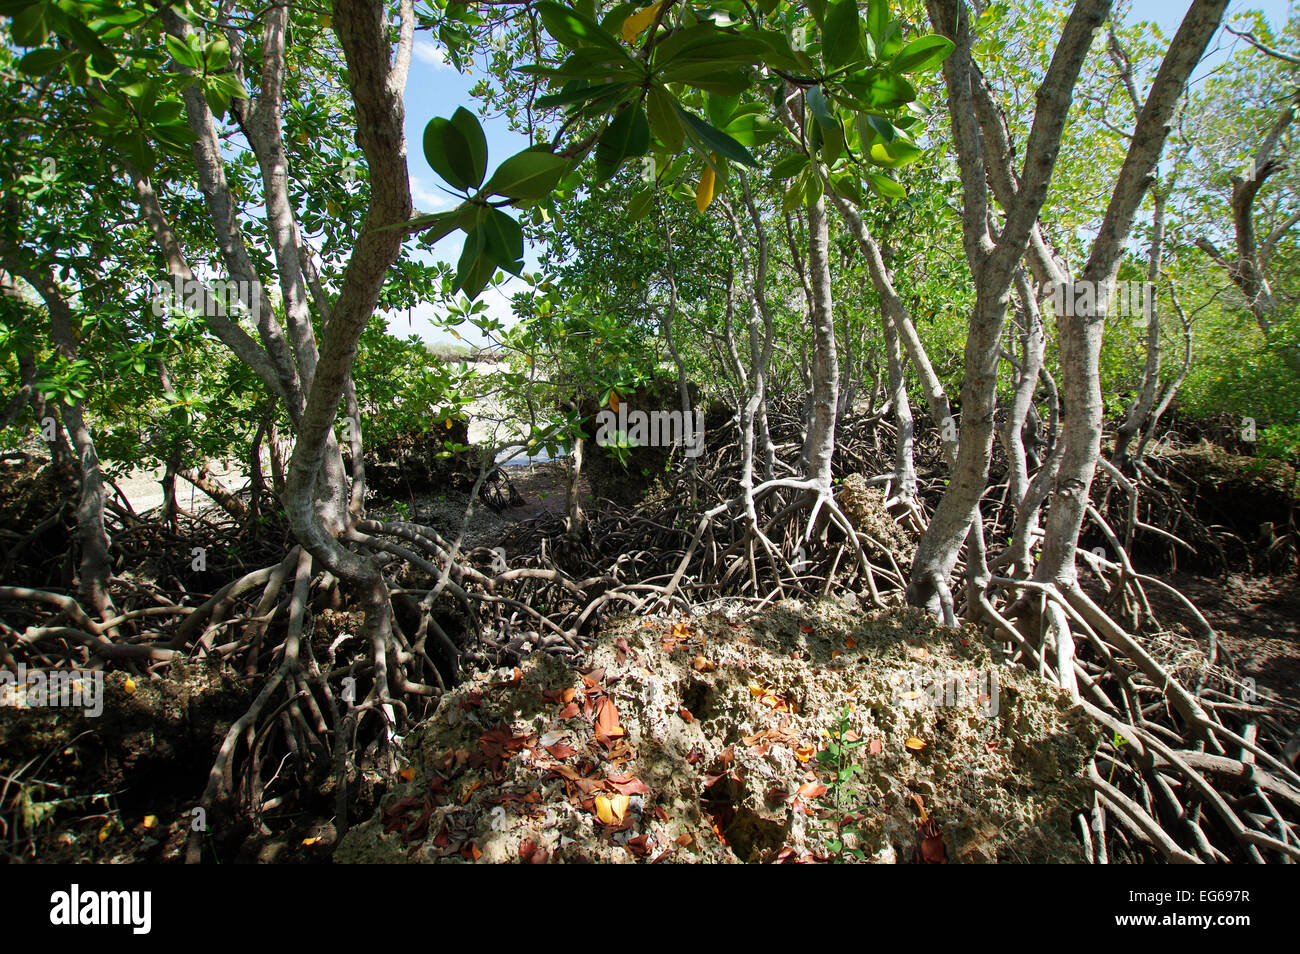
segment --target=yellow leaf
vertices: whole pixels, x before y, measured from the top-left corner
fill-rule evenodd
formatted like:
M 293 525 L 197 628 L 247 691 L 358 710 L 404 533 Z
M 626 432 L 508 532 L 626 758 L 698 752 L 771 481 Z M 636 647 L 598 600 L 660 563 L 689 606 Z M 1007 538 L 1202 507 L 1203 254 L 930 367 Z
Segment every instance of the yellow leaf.
M 153 829 L 157 824 L 157 817 L 154 815 L 146 815 L 143 819 L 142 824 L 145 829 Z
M 921 739 L 914 737 L 909 737 L 905 742 L 905 747 L 913 751 L 920 751 L 926 747 L 926 743 Z
M 452 429 L 453 424 L 453 420 L 449 417 L 445 422 L 445 428 L 448 430 Z
M 697 210 L 702 214 L 710 204 L 714 196 L 715 180 L 715 175 L 712 167 L 706 165 L 698 184 L 696 195 Z
M 97 835 L 97 839 L 100 844 L 106 841 L 113 827 L 113 823 L 111 819 L 102 826 Z
M 125 681 L 123 687 L 124 691 L 129 695 L 135 693 L 137 687 L 135 681 L 129 677 Z
M 640 33 L 644 31 L 654 20 L 662 4 L 662 0 L 628 16 L 622 26 L 622 37 L 625 43 L 632 43 Z
M 595 807 L 596 813 L 601 822 L 607 825 L 621 824 L 630 800 L 628 795 L 620 794 L 610 796 L 598 795 L 595 799 Z
M 319 836 L 311 836 L 313 837 L 304 838 L 301 843 L 304 846 L 311 846 L 317 844 L 321 840 Z
M 413 768 L 408 766 L 402 769 L 398 772 L 399 777 L 404 781 L 411 781 L 413 778 L 415 773 Z

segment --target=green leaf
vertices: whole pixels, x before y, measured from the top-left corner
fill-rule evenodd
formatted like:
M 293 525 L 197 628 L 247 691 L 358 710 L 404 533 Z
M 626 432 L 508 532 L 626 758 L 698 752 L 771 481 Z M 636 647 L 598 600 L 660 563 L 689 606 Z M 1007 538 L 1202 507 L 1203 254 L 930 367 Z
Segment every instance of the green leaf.
M 704 120 L 687 110 L 679 104 L 675 103 L 676 111 L 683 121 L 687 130 L 706 148 L 700 151 L 710 151 L 754 168 L 758 168 L 758 163 L 749 151 L 732 137 L 712 126 Z
M 901 50 L 891 64 L 893 69 L 901 73 L 909 73 L 926 72 L 939 67 L 955 47 L 954 43 L 946 37 L 935 35 L 927 35 L 914 40 Z
M 32 3 L 14 14 L 11 29 L 11 36 L 14 43 L 19 46 L 30 47 L 38 47 L 44 44 L 49 35 L 49 29 L 45 19 L 46 3 Z
M 836 0 L 830 7 L 826 18 L 825 37 L 823 45 L 823 57 L 828 69 L 837 69 L 861 55 L 862 49 L 862 29 L 856 0 Z
M 575 10 L 549 0 L 543 0 L 534 4 L 548 33 L 560 43 L 571 49 L 577 49 L 584 46 L 602 46 L 618 53 L 625 59 L 627 54 L 616 38 L 605 30 L 592 18 Z
M 680 151 L 684 142 L 684 131 L 676 110 L 676 102 L 673 96 L 657 84 L 649 89 L 647 99 L 647 109 L 650 128 L 655 137 L 672 153 Z
M 877 195 L 887 199 L 900 199 L 906 197 L 906 192 L 900 184 L 884 175 L 871 172 L 867 173 L 868 184 Z
M 477 188 L 482 181 L 487 168 L 488 150 L 485 135 L 478 120 L 473 113 L 461 106 L 452 116 L 451 123 L 462 135 L 469 148 L 471 164 L 470 186 Z
M 802 154 L 795 154 L 783 158 L 774 165 L 771 171 L 771 177 L 776 180 L 787 179 L 800 173 L 807 167 L 809 160 L 807 156 Z
M 653 206 L 654 198 L 654 190 L 652 186 L 635 195 L 628 205 L 627 210 L 630 219 L 634 222 L 639 221 L 647 215 Z
M 426 127 L 424 135 L 424 153 L 429 165 L 446 181 L 455 188 L 465 190 L 479 187 L 486 169 L 487 154 L 486 139 L 476 118 L 461 106 L 450 120 L 436 116 Z
M 705 22 L 673 33 L 656 45 L 654 53 L 654 66 L 656 70 L 664 70 L 670 66 L 706 62 L 716 65 L 755 64 L 769 48 L 761 39 L 718 29 L 712 22 Z
M 870 159 L 875 164 L 889 168 L 899 168 L 910 164 L 920 158 L 923 154 L 923 150 L 914 144 L 904 139 L 897 139 L 889 144 L 877 143 L 871 146 L 869 153 Z
M 869 0 L 866 28 L 878 47 L 884 43 L 888 26 L 892 21 L 888 0 Z
M 536 105 L 541 108 L 551 108 L 577 102 L 583 102 L 624 87 L 626 84 L 616 82 L 592 85 L 583 81 L 574 81 L 565 85 L 560 92 L 539 97 L 536 101 Z
M 518 200 L 527 200 L 540 198 L 550 193 L 569 168 L 570 161 L 551 152 L 538 149 L 528 149 L 506 159 L 493 174 L 484 187 L 485 192 Z
M 24 55 L 17 63 L 17 68 L 20 72 L 33 76 L 41 76 L 53 72 L 72 56 L 69 52 L 46 48 L 34 50 Z
M 497 266 L 515 275 L 519 274 L 523 267 L 524 241 L 522 227 L 515 219 L 498 209 L 490 209 L 480 228 L 484 235 L 484 251 Z
M 611 177 L 623 160 L 642 156 L 648 151 L 650 142 L 650 131 L 645 112 L 639 104 L 632 104 L 610 122 L 598 141 L 596 152 L 596 162 L 599 176 L 602 180 Z
M 804 91 L 805 100 L 810 110 L 820 126 L 828 130 L 839 126 L 831 112 L 823 90 L 821 86 L 813 86 Z
M 164 34 L 164 41 L 168 54 L 181 66 L 193 70 L 200 69 L 201 65 L 198 56 L 185 42 L 169 34 Z

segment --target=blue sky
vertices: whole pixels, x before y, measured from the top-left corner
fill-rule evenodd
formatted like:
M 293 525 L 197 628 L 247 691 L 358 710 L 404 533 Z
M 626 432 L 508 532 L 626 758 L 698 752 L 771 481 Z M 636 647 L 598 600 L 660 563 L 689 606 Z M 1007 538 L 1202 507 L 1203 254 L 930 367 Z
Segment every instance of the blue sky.
M 406 128 L 413 199 L 418 210 L 428 213 L 452 207 L 456 201 L 438 188 L 440 179 L 425 162 L 422 149 L 423 129 L 434 116 L 450 116 L 459 105 L 479 112 L 469 90 L 484 76 L 479 64 L 469 64 L 466 74 L 457 72 L 447 61 L 441 48 L 425 33 L 418 33 L 406 92 Z M 1191 0 L 1133 0 L 1126 20 L 1153 20 L 1167 37 L 1173 36 Z M 511 131 L 503 117 L 482 120 L 489 147 L 489 170 L 505 158 L 530 145 L 524 135 Z M 453 337 L 432 327 L 430 320 L 436 313 L 434 306 L 422 305 L 409 315 L 402 313 L 390 318 L 390 329 L 401 337 L 413 332 L 432 343 L 453 343 Z M 1230 5 L 1226 21 L 1231 24 L 1238 15 L 1249 10 L 1261 10 L 1277 30 L 1290 18 L 1291 0 L 1237 0 Z M 1209 54 L 1192 81 L 1205 75 L 1243 45 L 1243 41 L 1221 30 L 1212 42 Z M 482 296 L 492 313 L 504 319 L 511 317 L 508 296 L 523 286 L 521 281 L 513 278 L 499 290 L 489 289 Z M 458 230 L 440 241 L 430 258 L 454 263 L 459 257 L 463 235 Z M 466 341 L 482 343 L 474 328 L 461 328 Z M 525 255 L 529 269 L 536 268 L 536 256 L 530 248 Z

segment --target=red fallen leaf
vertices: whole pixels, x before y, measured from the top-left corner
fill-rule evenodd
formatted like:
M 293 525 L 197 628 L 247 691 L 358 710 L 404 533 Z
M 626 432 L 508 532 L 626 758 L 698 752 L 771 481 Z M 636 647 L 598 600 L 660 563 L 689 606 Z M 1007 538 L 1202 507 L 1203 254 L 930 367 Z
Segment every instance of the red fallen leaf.
M 808 799 L 815 799 L 820 797 L 826 793 L 829 789 L 825 784 L 818 782 L 809 782 L 801 785 L 796 793 L 796 797 L 802 797 Z
M 481 850 L 471 841 L 467 841 L 461 848 L 459 852 L 466 860 L 477 861 L 482 855 Z
M 941 835 L 932 835 L 924 839 L 921 844 L 920 850 L 922 861 L 927 864 L 946 864 L 946 847 Z
M 757 757 L 762 757 L 767 754 L 771 747 L 771 743 L 767 742 L 763 742 L 759 744 L 752 746 L 748 749 L 748 753 L 752 756 Z
M 628 645 L 625 638 L 619 638 L 616 643 L 616 655 L 617 661 L 621 664 L 625 661 L 630 652 Z
M 970 639 L 962 636 L 959 640 L 960 645 L 967 647 L 971 645 Z
M 583 678 L 588 690 L 600 688 L 604 681 L 606 669 L 602 668 L 593 669 L 590 673 L 583 674 Z
M 569 766 L 562 764 L 557 764 L 548 767 L 548 771 L 571 781 L 575 781 L 581 777 L 574 769 Z
M 660 821 L 666 823 L 668 820 L 668 816 L 666 810 L 661 806 L 655 806 L 653 813 Z
M 611 776 L 606 779 L 607 784 L 613 789 L 619 793 L 627 795 L 640 795 L 647 794 L 651 791 L 644 783 L 632 776 Z
M 695 765 L 702 760 L 703 756 L 702 752 L 697 748 L 692 749 L 688 754 L 686 758 L 689 764 Z
M 463 710 L 468 711 L 476 708 L 480 706 L 482 702 L 482 693 L 478 690 L 471 690 L 461 702 L 460 705 Z
M 449 843 L 449 833 L 447 828 L 444 824 L 444 826 L 433 840 L 433 842 L 436 847 L 443 848 L 447 847 Z
M 531 863 L 532 860 L 537 850 L 537 842 L 533 839 L 529 838 L 523 840 L 519 847 L 519 858 L 525 863 Z
M 675 838 L 675 843 L 683 847 L 688 847 L 693 843 L 694 837 L 689 833 L 684 833 Z
M 693 715 L 686 707 L 681 707 L 678 711 L 679 716 L 688 723 L 691 723 L 695 720 Z
M 608 748 L 612 748 L 615 741 L 627 734 L 619 722 L 618 710 L 612 700 L 606 697 L 601 699 L 598 705 L 595 726 L 595 738 Z
M 869 752 L 873 755 L 879 755 L 883 750 L 883 741 L 877 738 L 878 739 L 872 739 L 869 746 Z
M 581 710 L 576 703 L 569 702 L 559 714 L 559 718 L 564 719 L 580 716 Z
M 626 847 L 635 854 L 642 857 L 648 855 L 650 848 L 648 842 L 648 835 L 644 834 L 631 839 L 626 843 Z
M 429 789 L 432 794 L 440 795 L 445 793 L 445 779 L 439 774 L 434 771 L 429 783 Z
M 577 750 L 566 744 L 558 743 L 551 746 L 546 746 L 545 750 L 554 758 L 562 760 L 572 757 L 577 754 Z
M 801 626 L 801 632 L 805 634 L 809 634 L 813 632 L 813 627 L 809 626 Z

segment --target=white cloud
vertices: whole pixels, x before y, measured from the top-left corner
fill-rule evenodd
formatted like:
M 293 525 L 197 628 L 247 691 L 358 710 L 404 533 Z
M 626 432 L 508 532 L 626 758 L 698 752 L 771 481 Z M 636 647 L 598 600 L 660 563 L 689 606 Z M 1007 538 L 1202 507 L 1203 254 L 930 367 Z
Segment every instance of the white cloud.
M 415 39 L 413 46 L 413 52 L 416 59 L 437 69 L 447 69 L 452 68 L 445 49 L 440 45 L 425 39 Z
M 452 208 L 457 202 L 455 197 L 435 188 L 430 188 L 419 175 L 410 176 L 412 197 L 418 210 L 427 213 L 437 212 Z

